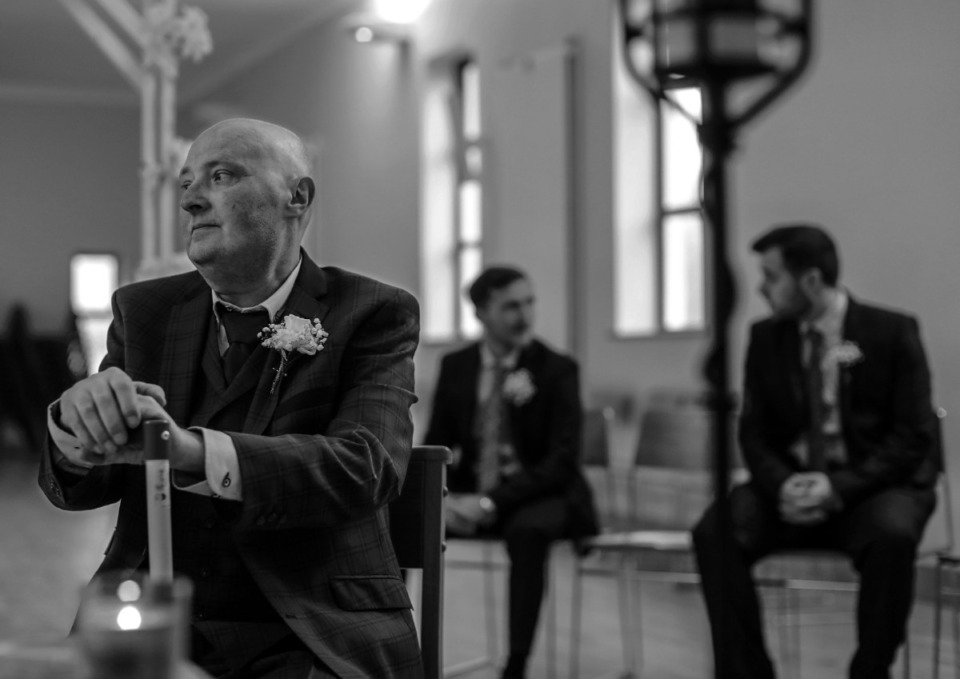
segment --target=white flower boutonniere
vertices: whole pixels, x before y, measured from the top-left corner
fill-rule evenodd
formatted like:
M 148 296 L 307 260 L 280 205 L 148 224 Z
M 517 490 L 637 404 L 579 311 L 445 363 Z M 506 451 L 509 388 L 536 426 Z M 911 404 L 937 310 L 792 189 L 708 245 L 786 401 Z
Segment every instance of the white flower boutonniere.
M 294 315 L 286 315 L 282 323 L 268 325 L 258 335 L 263 346 L 279 351 L 281 355 L 280 365 L 276 370 L 276 374 L 269 393 L 273 394 L 278 385 L 295 353 L 313 355 L 322 350 L 329 335 L 323 328 L 319 320 L 315 318 L 311 321 Z
M 828 350 L 824 358 L 825 363 L 829 365 L 832 364 L 841 367 L 850 367 L 864 360 L 864 355 L 862 351 L 855 342 L 848 341 L 844 341 L 839 344 L 832 347 Z
M 536 393 L 536 388 L 533 382 L 532 376 L 528 370 L 522 368 L 508 374 L 505 378 L 503 388 L 503 394 L 514 406 L 521 406 L 528 402 Z

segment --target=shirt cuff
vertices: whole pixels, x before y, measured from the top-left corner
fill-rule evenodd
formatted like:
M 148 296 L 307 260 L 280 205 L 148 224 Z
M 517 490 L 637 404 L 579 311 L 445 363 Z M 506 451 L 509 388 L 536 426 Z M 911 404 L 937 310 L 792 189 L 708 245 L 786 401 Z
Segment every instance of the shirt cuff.
M 177 486 L 182 490 L 219 499 L 242 501 L 242 486 L 238 459 L 235 446 L 230 436 L 222 432 L 200 427 L 191 427 L 190 430 L 199 432 L 203 438 L 205 461 L 205 481 L 182 487 Z
M 82 460 L 82 447 L 78 438 L 62 427 L 59 421 L 59 399 L 49 406 L 47 414 L 47 421 L 48 431 L 56 447 L 53 451 L 53 460 L 57 467 L 65 471 L 82 476 L 95 465 Z

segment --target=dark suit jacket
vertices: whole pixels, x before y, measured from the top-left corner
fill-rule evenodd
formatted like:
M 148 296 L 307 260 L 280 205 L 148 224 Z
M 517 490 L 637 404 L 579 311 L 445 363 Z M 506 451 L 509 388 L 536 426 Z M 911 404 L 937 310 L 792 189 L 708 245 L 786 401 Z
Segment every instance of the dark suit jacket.
M 575 361 L 534 340 L 521 352 L 516 370 L 525 369 L 530 373 L 536 391 L 531 399 L 521 405 L 508 403 L 511 437 L 522 470 L 487 494 L 495 503 L 501 517 L 507 516 L 519 506 L 541 497 L 559 495 L 567 498 L 571 512 L 570 538 L 596 534 L 598 525 L 591 492 L 582 474 L 579 462 L 582 412 L 579 389 L 579 370 Z M 477 492 L 476 467 L 480 453 L 475 431 L 478 383 L 481 367 L 480 344 L 473 344 L 447 355 L 442 360 L 429 428 L 424 442 L 429 445 L 442 445 L 462 450 L 459 460 L 448 472 L 448 485 L 452 492 Z
M 910 316 L 850 300 L 843 328 L 843 339 L 858 344 L 864 360 L 840 369 L 839 406 L 848 465 L 828 472 L 832 485 L 847 506 L 885 488 L 898 485 L 929 487 L 935 483 L 940 466 L 937 423 L 931 404 L 931 379 L 917 320 Z M 739 435 L 743 456 L 753 479 L 764 496 L 776 502 L 781 484 L 792 474 L 804 469 L 788 449 L 803 433 L 806 423 L 799 325 L 794 321 L 769 318 L 756 323 L 751 330 L 745 370 L 744 400 Z
M 195 413 L 194 397 L 199 379 L 224 384 L 215 342 L 208 341 L 213 326 L 210 289 L 197 272 L 124 286 L 115 295 L 107 355 L 100 369 L 117 365 L 134 379 L 159 384 L 166 391 L 168 413 L 181 426 L 202 424 L 253 390 L 252 403 L 241 431 L 227 432 L 236 446 L 243 484 L 243 502 L 213 501 L 253 579 L 282 619 L 325 664 L 341 677 L 421 676 L 418 639 L 409 610 L 410 604 L 390 540 L 385 505 L 398 496 L 412 447 L 413 357 L 418 342 L 419 312 L 416 300 L 405 291 L 335 268 L 318 268 L 304 253 L 302 267 L 283 313 L 319 320 L 330 335 L 324 348 L 314 356 L 296 355 L 274 394 L 269 393 L 280 353 L 259 346 L 211 412 Z M 62 471 L 52 463 L 49 437 L 40 473 L 41 488 L 56 506 L 79 511 L 120 501 L 118 524 L 102 568 L 134 568 L 143 563 L 146 546 L 145 498 L 142 467 L 123 465 L 95 468 L 81 478 Z

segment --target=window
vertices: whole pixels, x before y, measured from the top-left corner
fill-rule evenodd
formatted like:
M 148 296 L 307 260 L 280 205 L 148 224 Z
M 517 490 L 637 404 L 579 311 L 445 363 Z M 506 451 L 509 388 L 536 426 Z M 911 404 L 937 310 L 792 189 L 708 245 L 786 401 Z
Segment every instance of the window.
M 705 237 L 701 205 L 702 150 L 697 135 L 697 126 L 701 113 L 700 91 L 695 88 L 675 89 L 669 95 L 683 107 L 686 116 L 667 102 L 657 102 L 631 78 L 625 66 L 619 26 L 615 26 L 613 43 L 615 228 L 614 329 L 619 336 L 639 336 L 675 332 L 702 330 L 705 325 Z
M 106 354 L 106 339 L 109 326 L 112 320 L 111 297 L 118 285 L 118 258 L 111 254 L 77 254 L 72 257 L 70 263 L 70 284 L 71 306 L 77 318 L 77 325 L 84 351 L 88 372 L 92 373 L 97 371 L 100 363 Z
M 480 336 L 480 326 L 464 293 L 466 287 L 480 273 L 483 263 L 483 235 L 482 206 L 483 198 L 479 71 L 475 61 L 468 58 L 440 60 L 431 66 L 423 108 L 422 193 L 421 273 L 423 305 L 423 335 L 429 341 L 452 341 Z

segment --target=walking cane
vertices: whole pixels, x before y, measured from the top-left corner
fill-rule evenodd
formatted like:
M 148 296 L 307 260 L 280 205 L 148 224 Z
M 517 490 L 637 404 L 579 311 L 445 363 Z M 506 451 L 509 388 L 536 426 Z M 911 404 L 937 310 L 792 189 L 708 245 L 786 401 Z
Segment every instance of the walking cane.
M 173 574 L 171 514 L 170 467 L 169 459 L 170 433 L 168 422 L 157 419 L 143 421 L 144 452 L 145 457 L 148 536 L 148 546 L 150 557 L 150 577 L 153 582 L 173 582 Z

